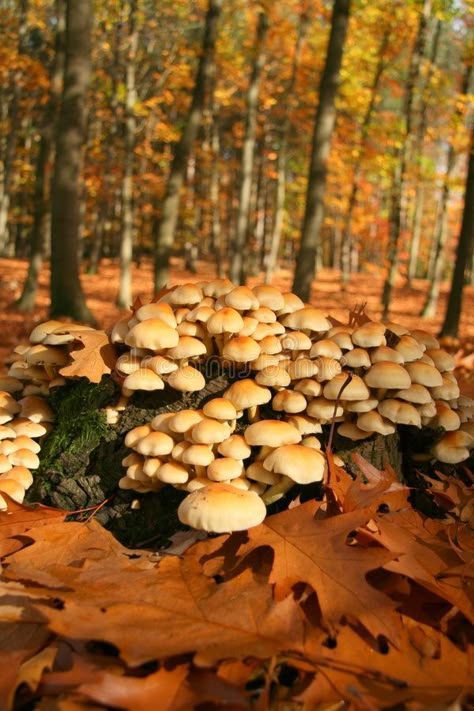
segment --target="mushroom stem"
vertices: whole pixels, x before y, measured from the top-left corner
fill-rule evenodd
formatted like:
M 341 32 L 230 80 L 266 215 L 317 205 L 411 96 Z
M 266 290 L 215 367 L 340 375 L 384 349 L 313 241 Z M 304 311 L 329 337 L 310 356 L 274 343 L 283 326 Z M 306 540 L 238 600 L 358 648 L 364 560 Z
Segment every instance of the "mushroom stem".
M 289 477 L 283 475 L 281 479 L 278 483 L 271 486 L 263 493 L 261 497 L 265 504 L 268 506 L 282 498 L 296 483 Z
M 249 423 L 253 423 L 259 420 L 260 418 L 259 407 L 258 405 L 254 405 L 248 408 L 247 409 L 247 414 Z

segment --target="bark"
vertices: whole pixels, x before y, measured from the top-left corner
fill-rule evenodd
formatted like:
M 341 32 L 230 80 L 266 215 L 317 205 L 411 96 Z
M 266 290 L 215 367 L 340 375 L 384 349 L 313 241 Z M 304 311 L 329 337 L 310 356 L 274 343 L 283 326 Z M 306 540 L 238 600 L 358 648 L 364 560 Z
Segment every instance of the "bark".
M 350 0 L 334 0 L 329 40 L 325 64 L 319 87 L 319 100 L 314 127 L 311 159 L 300 247 L 298 253 L 292 290 L 306 302 L 310 300 L 311 284 L 315 274 L 315 267 L 320 249 L 320 234 L 324 213 L 324 199 L 328 160 L 331 138 L 335 122 L 335 102 L 350 11 Z
M 220 182 L 218 158 L 220 149 L 219 127 L 217 121 L 217 113 L 214 109 L 212 113 L 211 128 L 211 138 L 210 142 L 211 152 L 210 198 L 211 220 L 211 243 L 216 262 L 217 274 L 218 278 L 223 278 L 225 275 L 224 261 L 225 257 L 225 247 L 221 225 L 219 200 L 220 186 Z
M 441 282 L 443 277 L 445 264 L 445 247 L 448 234 L 448 206 L 450 195 L 450 187 L 452 175 L 456 162 L 456 153 L 453 145 L 450 144 L 448 150 L 447 163 L 442 190 L 440 204 L 438 212 L 433 245 L 432 262 L 433 268 L 430 277 L 430 282 L 426 299 L 420 314 L 423 318 L 429 318 L 435 315 L 437 306 Z M 462 80 L 461 94 L 466 95 L 469 90 L 472 71 L 472 65 L 468 63 L 465 69 Z M 459 109 L 456 112 L 460 120 L 461 113 Z
M 132 303 L 132 290 L 131 267 L 133 256 L 134 228 L 133 186 L 136 121 L 134 112 L 136 99 L 136 55 L 138 43 L 138 32 L 136 26 L 137 0 L 132 0 L 129 5 L 128 28 L 128 49 L 126 65 L 125 88 L 124 155 L 124 169 L 121 194 L 122 202 L 122 221 L 120 245 L 120 263 L 119 290 L 117 298 L 117 306 L 128 309 Z
M 35 307 L 38 282 L 49 237 L 50 217 L 51 170 L 50 166 L 54 152 L 54 129 L 56 125 L 64 66 L 64 15 L 58 2 L 56 2 L 56 16 L 58 20 L 55 42 L 55 51 L 51 73 L 51 80 L 50 97 L 44 112 L 35 176 L 33 224 L 30 239 L 30 254 L 27 274 L 20 297 L 14 302 L 13 307 L 22 312 L 30 312 Z
M 416 89 L 420 73 L 421 62 L 425 53 L 427 37 L 428 20 L 431 13 L 431 0 L 423 0 L 418 29 L 411 56 L 406 88 L 403 115 L 404 127 L 399 149 L 397 149 L 396 164 L 392 181 L 389 221 L 389 241 L 387 255 L 388 268 L 382 294 L 383 318 L 388 318 L 392 292 L 395 282 L 398 266 L 398 252 L 403 223 L 403 201 L 405 189 L 407 168 L 411 154 L 411 147 L 413 120 L 413 106 Z
M 230 279 L 235 283 L 246 283 L 246 262 L 244 253 L 248 230 L 250 205 L 253 177 L 254 158 L 255 150 L 257 127 L 258 105 L 261 76 L 265 61 L 265 44 L 268 31 L 268 19 L 266 14 L 262 12 L 259 16 L 257 28 L 255 47 L 255 55 L 247 95 L 247 107 L 245 133 L 241 159 L 241 178 L 236 229 L 232 247 L 230 274 Z
M 409 248 L 409 259 L 407 271 L 407 287 L 410 287 L 413 279 L 417 276 L 418 256 L 421 237 L 421 231 L 424 201 L 424 188 L 421 173 L 422 169 L 420 163 L 423 156 L 423 150 L 426 131 L 428 124 L 428 107 L 425 95 L 427 87 L 429 87 L 436 63 L 439 49 L 442 28 L 442 24 L 441 20 L 437 20 L 429 60 L 429 68 L 420 91 L 422 97 L 420 108 L 420 121 L 418 127 L 414 149 L 418 162 L 415 189 L 415 195 L 414 202 L 415 206 L 412 227 L 412 236 Z
M 354 212 L 357 202 L 362 165 L 364 151 L 369 133 L 370 124 L 376 103 L 377 95 L 381 77 L 386 66 L 385 52 L 389 41 L 391 29 L 388 25 L 383 35 L 378 54 L 378 60 L 371 87 L 370 88 L 370 99 L 362 122 L 359 143 L 356 160 L 354 165 L 351 191 L 343 228 L 341 247 L 341 269 L 342 281 L 348 283 L 352 270 L 352 261 L 351 226 Z
M 200 125 L 212 74 L 214 65 L 214 54 L 218 21 L 222 5 L 222 0 L 209 0 L 205 24 L 202 52 L 200 57 L 190 110 L 180 140 L 175 148 L 161 211 L 161 218 L 158 225 L 156 234 L 154 276 L 154 289 L 156 293 L 167 283 L 169 275 L 169 264 L 178 217 L 181 191 L 184 180 L 188 158 Z
M 85 139 L 87 94 L 89 85 L 91 44 L 92 0 L 84 0 L 80 3 L 69 0 L 66 7 L 65 68 L 63 89 L 56 136 L 56 154 L 52 190 L 51 246 L 51 302 L 50 313 L 52 317 L 69 317 L 79 321 L 92 323 L 94 319 L 86 304 L 79 276 L 79 260 L 78 253 L 80 228 L 82 151 Z
M 473 255 L 474 233 L 474 124 L 471 131 L 467 173 L 466 178 L 463 215 L 454 269 L 445 318 L 441 329 L 440 336 L 457 338 L 458 334 L 465 281 L 465 273 Z
M 301 54 L 301 50 L 307 25 L 307 17 L 302 11 L 299 20 L 297 37 L 290 78 L 281 102 L 285 109 L 284 117 L 280 131 L 280 144 L 277 161 L 277 178 L 273 226 L 269 250 L 266 256 L 265 283 L 270 283 L 276 267 L 281 240 L 286 192 L 286 176 L 288 153 L 288 146 L 290 130 L 290 112 L 293 101 L 293 97 Z

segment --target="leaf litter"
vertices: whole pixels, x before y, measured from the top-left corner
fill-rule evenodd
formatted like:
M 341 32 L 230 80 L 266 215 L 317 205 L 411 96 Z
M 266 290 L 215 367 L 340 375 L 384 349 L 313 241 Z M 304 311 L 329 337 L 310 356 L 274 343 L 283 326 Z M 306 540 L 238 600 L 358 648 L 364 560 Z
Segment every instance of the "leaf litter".
M 178 711 L 196 708 L 317 710 L 330 708 L 359 709 L 448 709 L 453 703 L 466 710 L 473 699 L 472 652 L 472 530 L 456 511 L 459 501 L 466 504 L 466 492 L 449 489 L 446 521 L 433 520 L 412 509 L 407 491 L 390 469 L 381 472 L 357 455 L 358 474 L 354 480 L 330 459 L 331 476 L 325 501 L 310 501 L 266 518 L 264 523 L 245 532 L 210 537 L 170 551 L 128 550 L 93 519 L 85 523 L 65 522 L 66 511 L 18 505 L 0 515 L 2 565 L 0 623 L 0 657 L 8 671 L 0 677 L 0 706 L 8 711 L 29 703 L 31 708 L 63 710 L 85 708 L 151 709 L 159 698 L 160 709 Z

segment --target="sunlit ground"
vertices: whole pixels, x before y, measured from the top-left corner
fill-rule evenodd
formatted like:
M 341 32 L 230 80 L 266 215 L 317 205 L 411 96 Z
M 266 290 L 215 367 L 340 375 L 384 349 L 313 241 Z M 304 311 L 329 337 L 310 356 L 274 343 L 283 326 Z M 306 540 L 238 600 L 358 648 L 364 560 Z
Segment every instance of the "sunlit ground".
M 45 267 L 41 275 L 36 309 L 30 314 L 20 314 L 11 309 L 11 303 L 20 295 L 27 268 L 26 260 L 0 259 L 0 358 L 2 363 L 15 345 L 26 340 L 34 325 L 48 317 L 49 300 L 48 295 L 49 270 Z M 346 288 L 342 289 L 337 270 L 323 269 L 313 283 L 312 302 L 326 313 L 342 321 L 347 319 L 348 310 L 365 303 L 369 317 L 379 320 L 382 311 L 380 301 L 383 285 L 383 274 L 375 270 L 353 276 Z M 400 279 L 394 288 L 389 320 L 398 322 L 410 329 L 422 328 L 436 334 L 441 327 L 446 306 L 449 285 L 443 283 L 435 318 L 421 319 L 419 315 L 426 297 L 427 281 L 415 280 L 411 289 L 404 287 L 404 280 Z M 117 308 L 115 304 L 118 288 L 118 262 L 103 259 L 98 275 L 82 275 L 82 282 L 89 306 L 101 327 L 107 329 L 126 312 Z M 469 366 L 474 348 L 474 287 L 465 287 L 459 343 L 448 345 L 469 372 L 463 373 L 469 380 L 472 376 Z M 192 274 L 184 269 L 182 259 L 174 258 L 171 264 L 170 285 L 191 281 L 210 279 L 215 277 L 214 265 L 200 260 L 197 274 Z M 145 300 L 151 299 L 153 290 L 152 262 L 143 261 L 140 267 L 134 265 L 132 271 L 133 298 L 141 295 Z M 291 290 L 293 273 L 287 269 L 276 272 L 272 283 L 283 291 Z M 263 281 L 263 275 L 249 279 L 249 287 Z

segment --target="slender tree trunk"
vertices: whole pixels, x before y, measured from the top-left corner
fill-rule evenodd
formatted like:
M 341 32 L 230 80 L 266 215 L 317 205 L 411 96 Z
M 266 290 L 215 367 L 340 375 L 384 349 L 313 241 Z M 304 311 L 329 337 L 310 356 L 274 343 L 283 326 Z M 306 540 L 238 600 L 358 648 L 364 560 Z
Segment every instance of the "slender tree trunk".
M 179 142 L 176 146 L 163 202 L 161 218 L 158 225 L 156 236 L 154 278 L 154 287 L 155 293 L 167 283 L 169 275 L 169 264 L 178 217 L 181 191 L 184 180 L 188 158 L 200 125 L 214 63 L 214 52 L 217 33 L 218 20 L 222 5 L 222 0 L 209 0 L 205 26 L 202 51 L 199 62 L 190 111 Z
M 379 49 L 377 66 L 370 89 L 370 99 L 362 123 L 358 149 L 353 171 L 352 187 L 343 227 L 341 247 L 341 263 L 342 281 L 346 284 L 349 280 L 352 269 L 352 261 L 351 226 L 358 195 L 363 155 L 369 133 L 369 128 L 376 102 L 380 80 L 386 65 L 385 54 L 388 44 L 391 32 L 391 28 L 389 25 L 385 30 Z
M 421 62 L 425 52 L 427 33 L 428 20 L 431 13 L 431 0 L 423 0 L 418 29 L 411 57 L 405 95 L 405 102 L 403 115 L 404 129 L 400 146 L 396 152 L 396 167 L 394 171 L 391 192 L 391 198 L 389 222 L 389 241 L 387 257 L 388 268 L 382 294 L 383 318 L 388 316 L 389 309 L 398 266 L 398 253 L 403 221 L 403 202 L 407 169 L 411 152 L 413 105 L 415 90 L 420 73 Z
M 426 87 L 429 87 L 435 66 L 437 58 L 441 35 L 442 25 L 441 20 L 437 20 L 433 38 L 429 61 L 429 69 L 420 89 L 421 100 L 420 113 L 420 120 L 417 132 L 415 145 L 413 151 L 417 158 L 417 169 L 414 204 L 415 205 L 413 217 L 411 242 L 409 248 L 409 258 L 407 270 L 407 287 L 410 287 L 413 279 L 417 274 L 418 256 L 421 239 L 421 230 L 424 202 L 424 190 L 422 178 L 422 171 L 421 162 L 423 155 L 423 149 L 428 120 L 427 102 L 425 97 Z
M 474 234 L 474 123 L 471 130 L 470 144 L 468 158 L 468 167 L 466 177 L 463 215 L 454 269 L 445 318 L 441 329 L 440 336 L 457 338 L 461 313 L 466 270 L 473 256 Z
M 456 163 L 456 153 L 453 145 L 451 143 L 448 149 L 447 164 L 444 179 L 434 238 L 433 253 L 432 261 L 433 267 L 433 271 L 430 277 L 430 283 L 426 299 L 420 315 L 424 318 L 429 318 L 435 316 L 440 287 L 444 271 L 445 262 L 444 255 L 445 246 L 448 234 L 447 225 L 447 218 L 448 204 L 450 196 L 450 187 L 452 174 Z M 472 72 L 472 65 L 469 61 L 466 65 L 462 80 L 461 94 L 465 96 L 469 91 Z M 457 110 L 458 117 L 461 118 L 461 112 Z
M 217 274 L 219 278 L 223 278 L 225 274 L 224 260 L 225 256 L 225 248 L 221 226 L 219 197 L 220 189 L 220 180 L 218 159 L 220 148 L 219 128 L 217 120 L 217 113 L 214 107 L 212 112 L 211 127 L 211 138 L 210 142 L 211 152 L 210 200 L 211 216 L 211 242 L 216 262 Z
M 236 229 L 232 247 L 230 277 L 234 283 L 246 283 L 246 263 L 244 252 L 247 239 L 252 184 L 257 125 L 258 104 L 261 76 L 265 60 L 265 44 L 268 31 L 268 16 L 261 11 L 258 21 L 255 48 L 255 55 L 247 95 L 247 108 L 245 133 L 241 161 L 241 178 Z
M 92 10 L 92 0 L 83 0 L 79 3 L 74 0 L 67 0 L 66 11 L 65 70 L 63 90 L 58 122 L 56 142 L 56 154 L 52 190 L 51 251 L 51 305 L 50 312 L 52 317 L 65 316 L 84 322 L 94 322 L 93 316 L 87 307 L 79 276 L 79 260 L 78 255 L 80 224 L 80 184 L 83 146 L 85 138 L 87 96 L 90 72 Z
M 128 27 L 128 48 L 125 75 L 125 91 L 124 152 L 124 172 L 122 180 L 122 224 L 120 246 L 120 265 L 119 288 L 117 299 L 117 306 L 128 309 L 132 303 L 132 290 L 131 267 L 133 256 L 134 227 L 133 188 L 135 136 L 136 128 L 136 122 L 134 113 L 136 100 L 136 54 L 138 43 L 138 32 L 136 26 L 137 0 L 132 0 L 129 4 Z
M 350 0 L 334 0 L 330 34 L 325 64 L 319 87 L 319 99 L 314 128 L 311 160 L 300 248 L 297 257 L 293 287 L 293 291 L 305 301 L 309 301 L 311 292 L 311 284 L 314 277 L 318 254 L 320 247 L 320 234 L 324 213 L 324 199 L 328 160 L 331 138 L 335 122 L 335 102 L 350 11 Z
M 32 229 L 30 239 L 30 253 L 28 270 L 21 294 L 17 301 L 12 306 L 22 312 L 31 312 L 35 306 L 38 283 L 50 229 L 49 212 L 51 188 L 51 171 L 50 166 L 54 151 L 54 131 L 56 124 L 64 70 L 64 15 L 60 3 L 56 2 L 56 15 L 58 22 L 56 30 L 55 51 L 51 73 L 50 98 L 44 111 L 38 155 L 36 163 L 34 197 L 34 209 Z
M 273 229 L 271 235 L 270 248 L 266 256 L 265 283 L 270 283 L 276 266 L 281 240 L 286 191 L 286 176 L 290 127 L 290 109 L 294 92 L 304 36 L 307 25 L 307 17 L 302 11 L 299 20 L 297 37 L 290 78 L 281 103 L 286 107 L 280 134 L 280 146 L 277 161 L 277 175 Z

